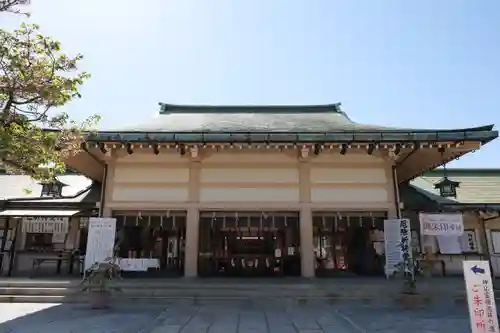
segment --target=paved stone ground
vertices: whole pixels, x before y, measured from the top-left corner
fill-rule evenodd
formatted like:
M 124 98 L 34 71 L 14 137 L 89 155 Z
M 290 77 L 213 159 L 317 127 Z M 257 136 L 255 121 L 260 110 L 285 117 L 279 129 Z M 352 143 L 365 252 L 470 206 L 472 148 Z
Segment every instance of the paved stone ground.
M 211 301 L 197 306 L 179 302 L 168 305 L 128 306 L 116 306 L 109 310 L 101 311 L 91 310 L 85 305 L 29 304 L 0 304 L 0 333 L 171 333 L 322 333 L 358 333 L 362 332 L 407 333 L 431 333 L 444 332 L 465 333 L 470 331 L 466 306 L 434 306 L 425 310 L 409 311 L 399 309 L 395 307 L 380 307 L 353 302 L 330 304 L 321 302 L 304 304 L 290 304 L 286 305 L 277 302 L 253 303 Z

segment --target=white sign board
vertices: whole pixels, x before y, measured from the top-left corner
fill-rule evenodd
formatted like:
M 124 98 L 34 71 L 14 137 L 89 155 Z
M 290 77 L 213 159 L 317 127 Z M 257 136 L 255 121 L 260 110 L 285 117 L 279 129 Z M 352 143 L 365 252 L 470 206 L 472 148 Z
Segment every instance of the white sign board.
M 438 242 L 439 252 L 442 254 L 462 254 L 462 250 L 461 237 L 457 236 L 436 236 L 437 244 Z
M 109 258 L 113 257 L 116 229 L 116 218 L 89 218 L 88 236 L 84 267 L 85 270 L 89 269 L 95 262 L 102 262 Z
M 384 220 L 384 232 L 385 254 L 386 261 L 385 268 L 385 273 L 387 277 L 393 274 L 397 270 L 396 265 L 402 262 L 402 253 L 400 245 L 401 241 L 400 224 L 400 219 L 393 219 L 391 220 Z
M 421 235 L 444 236 L 460 236 L 464 233 L 463 218 L 462 214 L 432 214 L 420 213 L 419 216 L 421 231 Z
M 158 259 L 154 258 L 121 258 L 118 260 L 118 264 L 123 271 L 146 271 L 151 268 L 159 269 L 160 264 Z
M 463 261 L 463 267 L 466 286 L 467 296 L 471 325 L 472 333 L 499 333 L 499 327 L 493 287 L 489 261 Z

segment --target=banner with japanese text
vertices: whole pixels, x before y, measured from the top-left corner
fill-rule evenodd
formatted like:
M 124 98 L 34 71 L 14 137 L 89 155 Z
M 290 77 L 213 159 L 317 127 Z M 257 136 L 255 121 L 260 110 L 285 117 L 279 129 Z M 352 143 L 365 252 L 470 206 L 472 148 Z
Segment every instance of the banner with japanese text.
M 433 214 L 425 213 L 420 213 L 419 216 L 421 232 L 421 235 L 442 236 L 461 236 L 464 231 L 463 218 L 462 214 L 449 214 L 431 213 Z
M 385 270 L 386 277 L 388 277 L 396 272 L 398 265 L 402 264 L 412 258 L 412 248 L 410 221 L 407 219 L 392 219 L 384 221 L 384 232 L 385 254 L 386 261 Z M 410 268 L 405 266 L 405 271 L 410 272 Z
M 22 220 L 22 231 L 29 233 L 60 233 L 67 234 L 69 227 L 69 217 L 24 217 Z

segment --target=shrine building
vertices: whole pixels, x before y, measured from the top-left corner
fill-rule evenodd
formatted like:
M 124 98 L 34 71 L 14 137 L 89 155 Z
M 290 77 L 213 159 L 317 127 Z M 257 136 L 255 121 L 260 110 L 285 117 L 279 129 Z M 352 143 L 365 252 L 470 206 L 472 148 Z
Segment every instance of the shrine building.
M 301 276 L 308 277 L 351 274 L 364 275 L 383 274 L 383 220 L 401 217 L 400 184 L 405 184 L 426 172 L 479 148 L 499 136 L 492 126 L 458 129 L 425 129 L 395 128 L 355 123 L 341 110 L 340 104 L 309 106 L 183 106 L 161 103 L 159 115 L 133 127 L 99 132 L 83 143 L 83 151 L 66 162 L 68 166 L 102 185 L 100 216 L 117 218 L 116 251 L 120 257 L 153 259 L 151 270 L 160 275 L 199 276 Z M 448 180 L 442 187 L 446 190 L 455 190 Z

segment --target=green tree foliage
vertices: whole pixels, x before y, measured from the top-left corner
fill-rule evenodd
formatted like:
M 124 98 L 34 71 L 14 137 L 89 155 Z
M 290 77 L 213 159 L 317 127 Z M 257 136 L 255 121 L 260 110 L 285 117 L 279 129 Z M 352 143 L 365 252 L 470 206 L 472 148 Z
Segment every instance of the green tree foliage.
M 45 180 L 53 178 L 55 172 L 64 172 L 64 160 L 79 152 L 81 141 L 84 135 L 98 120 L 99 116 L 93 116 L 80 123 L 71 120 L 67 113 L 56 112 L 58 108 L 76 98 L 80 98 L 79 88 L 90 76 L 87 72 L 78 71 L 77 65 L 83 59 L 82 54 L 71 58 L 62 52 L 60 43 L 52 38 L 41 34 L 37 25 L 23 23 L 19 29 L 12 31 L 0 30 L 0 164 L 9 169 L 29 175 L 36 179 Z M 20 12 L 13 7 L 20 0 L 0 0 L 0 11 Z

